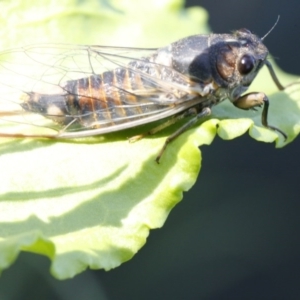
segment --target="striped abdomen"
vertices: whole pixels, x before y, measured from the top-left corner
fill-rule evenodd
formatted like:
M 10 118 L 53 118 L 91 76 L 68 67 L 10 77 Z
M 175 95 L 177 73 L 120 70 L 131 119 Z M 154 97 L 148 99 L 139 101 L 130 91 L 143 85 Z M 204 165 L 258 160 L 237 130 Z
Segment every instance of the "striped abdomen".
M 89 77 L 69 81 L 61 88 L 62 92 L 59 94 L 44 94 L 32 92 L 26 93 L 24 102 L 21 106 L 27 111 L 41 114 L 46 117 L 63 124 L 78 123 L 85 127 L 91 127 L 96 128 L 110 126 L 114 124 L 128 122 L 140 118 L 145 117 L 153 111 L 157 111 L 161 106 L 166 107 L 166 103 L 157 105 L 157 101 L 149 100 L 158 96 L 155 85 L 151 79 L 151 76 L 157 75 L 157 71 L 153 64 L 148 64 L 145 62 L 133 62 L 128 66 L 131 68 L 120 68 L 97 75 L 93 75 Z

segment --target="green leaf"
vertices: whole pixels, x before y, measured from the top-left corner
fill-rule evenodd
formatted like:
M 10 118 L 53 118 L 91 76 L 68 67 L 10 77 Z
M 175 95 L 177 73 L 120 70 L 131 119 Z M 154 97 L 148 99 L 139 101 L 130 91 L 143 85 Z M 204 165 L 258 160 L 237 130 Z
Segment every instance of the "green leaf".
M 137 128 L 103 136 L 65 141 L 52 141 L 44 139 L 0 139 L 0 269 L 7 268 L 16 258 L 21 250 L 33 252 L 48 256 L 51 260 L 51 272 L 58 279 L 69 278 L 88 268 L 109 270 L 130 259 L 145 243 L 150 229 L 162 227 L 171 209 L 182 199 L 183 191 L 189 190 L 196 180 L 200 169 L 201 155 L 198 146 L 212 142 L 216 134 L 226 139 L 232 139 L 250 130 L 250 135 L 256 139 L 267 142 L 276 141 L 277 147 L 286 144 L 278 134 L 261 127 L 260 112 L 244 112 L 225 102 L 214 108 L 212 117 L 183 134 L 169 145 L 159 165 L 155 163 L 155 159 L 167 136 L 181 125 L 175 125 L 156 135 L 131 144 L 126 138 L 145 131 L 145 128 Z M 1 17 L 0 45 L 2 49 L 9 47 L 36 42 L 58 42 L 161 47 L 181 37 L 197 33 L 207 33 L 207 13 L 202 8 L 183 9 L 183 2 L 178 0 L 158 0 L 147 3 L 136 1 L 76 1 L 66 0 L 54 5 L 45 0 L 34 3 L 2 1 L 0 5 Z M 278 93 L 264 70 L 254 84 L 257 90 L 266 92 L 271 96 L 270 123 L 285 131 L 289 137 L 287 142 L 293 140 L 299 132 L 299 89 L 295 86 Z M 289 82 L 295 78 L 280 72 L 280 81 Z

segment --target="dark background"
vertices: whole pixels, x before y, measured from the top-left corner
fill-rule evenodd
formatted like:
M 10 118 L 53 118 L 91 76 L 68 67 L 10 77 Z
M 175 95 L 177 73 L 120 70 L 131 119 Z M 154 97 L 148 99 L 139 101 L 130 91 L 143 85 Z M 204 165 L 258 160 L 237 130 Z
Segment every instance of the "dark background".
M 23 253 L 13 267 L 3 273 L 0 283 L 0 299 L 125 299 L 273 299 L 299 299 L 300 291 L 300 242 L 299 238 L 300 226 L 299 214 L 300 210 L 299 192 L 300 188 L 300 161 L 299 157 L 300 139 L 282 149 L 276 150 L 273 144 L 258 143 L 246 136 L 227 142 L 217 138 L 211 146 L 201 148 L 203 156 L 203 166 L 197 183 L 189 192 L 185 193 L 183 201 L 172 211 L 164 227 L 158 230 L 152 230 L 146 244 L 132 260 L 109 272 L 99 271 L 87 271 L 70 280 L 60 282 L 54 279 L 48 274 L 49 262 L 45 257 Z M 291 73 L 300 74 L 299 48 L 300 42 L 300 0 L 288 1 L 220 1 L 206 0 L 204 1 L 188 1 L 187 5 L 200 5 L 207 9 L 210 15 L 210 24 L 213 31 L 222 33 L 245 27 L 262 36 L 271 28 L 280 14 L 280 21 L 274 30 L 264 41 L 282 69 Z

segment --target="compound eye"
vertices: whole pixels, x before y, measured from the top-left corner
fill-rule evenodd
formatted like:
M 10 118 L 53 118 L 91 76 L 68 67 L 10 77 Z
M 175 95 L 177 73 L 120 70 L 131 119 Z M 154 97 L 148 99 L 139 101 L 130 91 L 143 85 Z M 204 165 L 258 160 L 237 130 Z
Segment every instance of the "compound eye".
M 239 63 L 238 64 L 238 71 L 239 71 L 241 75 L 246 75 L 250 73 L 253 69 L 255 65 L 255 61 L 253 57 L 249 55 L 244 55 L 241 59 Z

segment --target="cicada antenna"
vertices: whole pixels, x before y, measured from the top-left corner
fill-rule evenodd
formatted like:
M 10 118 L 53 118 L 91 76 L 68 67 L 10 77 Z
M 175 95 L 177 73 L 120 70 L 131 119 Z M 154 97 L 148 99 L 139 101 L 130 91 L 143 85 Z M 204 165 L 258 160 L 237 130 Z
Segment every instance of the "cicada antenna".
M 271 28 L 261 39 L 262 40 L 264 40 L 273 30 L 279 21 L 280 17 L 280 16 L 279 14 L 275 23 Z

